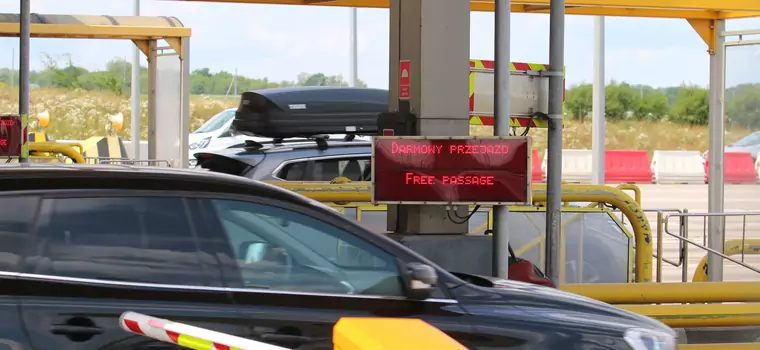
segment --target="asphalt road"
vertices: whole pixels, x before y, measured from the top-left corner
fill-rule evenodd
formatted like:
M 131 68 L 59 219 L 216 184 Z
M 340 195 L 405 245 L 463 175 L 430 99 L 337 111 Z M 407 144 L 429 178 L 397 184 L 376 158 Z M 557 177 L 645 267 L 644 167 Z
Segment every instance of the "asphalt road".
M 642 205 L 645 210 L 650 210 L 647 215 L 654 234 L 653 243 L 656 244 L 657 210 L 674 209 L 688 209 L 689 213 L 708 213 L 707 185 L 639 185 L 642 192 Z M 755 239 L 760 241 L 760 185 L 726 185 L 724 212 L 756 212 L 757 214 L 749 216 L 726 217 L 726 240 L 742 240 L 743 228 L 747 239 Z M 760 274 L 729 261 L 724 261 L 724 281 L 760 281 Z M 700 244 L 705 243 L 705 217 L 688 217 L 688 238 Z M 687 277 L 690 282 L 700 261 L 705 255 L 707 251 L 689 244 L 687 264 Z M 663 257 L 674 262 L 679 260 L 679 244 L 677 239 L 663 234 Z M 682 280 L 682 268 L 663 262 L 662 282 L 677 282 Z M 760 255 L 743 255 L 739 254 L 731 257 L 756 268 L 760 269 Z M 678 233 L 679 217 L 671 217 L 668 226 L 670 232 Z M 656 260 L 653 260 L 654 277 L 656 278 Z M 671 211 L 663 214 L 677 214 Z

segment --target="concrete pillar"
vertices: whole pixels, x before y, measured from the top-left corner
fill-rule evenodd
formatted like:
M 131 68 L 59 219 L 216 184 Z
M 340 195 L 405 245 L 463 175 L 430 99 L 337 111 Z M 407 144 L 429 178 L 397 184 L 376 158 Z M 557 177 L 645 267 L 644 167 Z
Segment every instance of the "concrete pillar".
M 722 34 L 725 29 L 725 20 L 716 20 L 714 24 L 715 40 L 715 53 L 710 56 L 709 103 L 709 158 L 708 213 L 724 213 L 724 180 L 725 122 L 724 104 L 725 86 L 725 38 Z M 724 252 L 725 238 L 725 217 L 711 216 L 708 220 L 708 247 L 720 252 Z M 708 253 L 708 281 L 717 282 L 723 281 L 723 258 L 713 253 Z
M 467 136 L 469 132 L 469 64 L 470 0 L 390 0 L 390 97 L 389 106 L 392 111 L 410 111 L 418 116 L 417 135 L 428 136 Z M 467 233 L 467 224 L 452 223 L 444 207 L 403 205 L 398 207 L 390 206 L 388 212 L 388 229 L 398 233 Z M 408 98 L 399 99 L 399 65 L 402 60 L 410 60 L 410 85 Z M 459 216 L 465 216 L 469 208 L 461 206 L 458 210 Z

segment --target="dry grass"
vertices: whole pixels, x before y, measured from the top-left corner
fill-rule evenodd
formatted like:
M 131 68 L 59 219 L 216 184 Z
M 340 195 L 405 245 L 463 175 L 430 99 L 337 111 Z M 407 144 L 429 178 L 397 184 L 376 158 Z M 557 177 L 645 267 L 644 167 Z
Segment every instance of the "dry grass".
M 38 113 L 46 111 L 50 113 L 50 125 L 45 131 L 54 139 L 82 140 L 92 136 L 103 135 L 108 121 L 107 116 L 120 113 L 124 114 L 124 129 L 117 134 L 125 139 L 129 139 L 131 134 L 131 104 L 129 99 L 115 94 L 95 91 L 73 90 L 66 90 L 47 88 L 31 89 L 30 102 L 30 115 L 34 116 Z M 226 102 L 220 98 L 212 98 L 194 95 L 191 99 L 190 117 L 192 130 L 198 127 L 209 118 L 224 109 L 236 106 L 238 101 L 231 99 Z M 0 88 L 0 113 L 17 112 L 18 89 Z M 147 97 L 142 97 L 141 102 L 141 139 L 147 139 Z
M 704 151 L 708 149 L 708 128 L 704 126 L 693 126 L 677 124 L 666 122 L 650 122 L 624 121 L 626 122 L 606 123 L 606 148 L 612 150 L 647 150 L 651 154 L 655 150 L 695 150 Z M 563 147 L 567 149 L 590 149 L 592 145 L 592 123 L 583 123 L 576 121 L 570 120 L 565 122 L 563 133 Z M 529 132 L 533 139 L 534 148 L 538 149 L 541 156 L 546 146 L 547 129 L 534 129 Z M 730 144 L 747 135 L 749 131 L 745 129 L 735 128 L 728 128 L 726 134 L 726 143 Z M 492 135 L 494 129 L 489 126 L 470 126 L 470 132 L 474 135 Z
M 46 132 L 55 139 L 80 140 L 91 136 L 104 135 L 108 115 L 123 113 L 125 129 L 118 133 L 125 139 L 130 138 L 131 112 L 129 99 L 109 93 L 78 90 L 65 90 L 45 88 L 32 89 L 30 108 L 31 115 L 45 111 L 50 112 L 51 122 Z M 658 150 L 706 150 L 708 146 L 708 129 L 703 126 L 688 126 L 664 122 L 631 122 L 608 123 L 606 127 L 607 149 L 644 149 L 649 151 Z M 196 128 L 213 115 L 226 108 L 235 106 L 238 101 L 231 99 L 225 102 L 222 98 L 212 97 L 192 96 L 191 101 L 191 130 Z M 564 147 L 570 149 L 591 148 L 591 124 L 567 120 L 564 130 Z M 18 90 L 0 86 L 0 113 L 17 111 Z M 535 148 L 542 152 L 546 144 L 546 130 L 535 129 L 530 132 L 534 137 Z M 726 132 L 726 143 L 732 143 L 747 134 L 748 130 L 732 128 Z M 142 98 L 141 133 L 143 139 L 147 139 L 147 98 Z M 492 135 L 492 127 L 473 126 L 470 131 L 474 135 Z

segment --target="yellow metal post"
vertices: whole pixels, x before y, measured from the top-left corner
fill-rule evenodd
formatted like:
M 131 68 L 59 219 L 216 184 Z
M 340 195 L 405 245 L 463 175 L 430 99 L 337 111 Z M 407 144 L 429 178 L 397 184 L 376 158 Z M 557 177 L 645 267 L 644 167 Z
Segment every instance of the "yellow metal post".
M 37 152 L 56 153 L 61 154 L 70 158 L 74 163 L 81 164 L 85 163 L 85 161 L 81 154 L 71 147 L 69 145 L 52 142 L 36 142 L 32 143 L 29 143 L 29 152 Z
M 733 240 L 729 240 L 725 242 L 725 253 L 723 254 L 730 256 L 740 254 L 755 255 L 760 254 L 760 239 L 748 239 L 744 240 L 738 239 Z M 708 275 L 709 271 L 708 266 L 708 259 L 709 253 L 707 253 L 700 261 L 693 275 L 692 282 L 704 282 L 708 281 Z M 760 294 L 760 289 L 756 289 L 757 293 Z
M 564 285 L 559 287 L 563 290 L 612 304 L 644 304 L 667 303 L 705 303 L 728 302 L 760 302 L 760 282 L 733 282 L 711 283 L 706 282 L 702 283 L 663 283 L 641 284 L 580 284 Z
M 618 307 L 636 313 L 654 318 L 673 328 L 712 327 L 731 327 L 754 326 L 760 325 L 760 304 L 688 304 L 686 305 L 615 305 Z

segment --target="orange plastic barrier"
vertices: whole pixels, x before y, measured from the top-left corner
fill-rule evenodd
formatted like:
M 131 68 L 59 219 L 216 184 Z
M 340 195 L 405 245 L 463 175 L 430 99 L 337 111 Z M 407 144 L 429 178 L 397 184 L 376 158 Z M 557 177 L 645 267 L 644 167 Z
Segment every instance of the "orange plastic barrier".
M 605 182 L 610 183 L 651 183 L 653 179 L 653 173 L 651 169 L 651 163 L 647 151 L 631 150 L 610 150 L 605 152 Z
M 541 159 L 537 149 L 533 149 L 532 154 L 532 183 L 539 183 L 543 182 L 544 173 L 541 167 Z
M 724 183 L 731 184 L 756 184 L 758 176 L 751 153 L 747 152 L 726 152 L 724 155 Z M 705 166 L 706 182 L 709 182 L 709 151 L 706 157 Z

